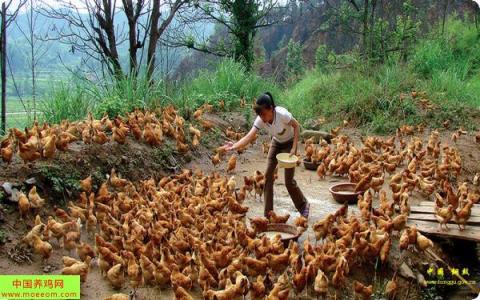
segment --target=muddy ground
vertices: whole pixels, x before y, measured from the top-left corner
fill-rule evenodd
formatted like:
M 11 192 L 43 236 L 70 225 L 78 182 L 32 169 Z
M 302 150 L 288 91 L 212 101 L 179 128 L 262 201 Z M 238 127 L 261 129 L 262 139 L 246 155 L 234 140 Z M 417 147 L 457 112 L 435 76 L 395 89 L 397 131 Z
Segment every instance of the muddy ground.
M 68 199 L 75 194 L 75 186 L 58 191 L 51 191 L 56 178 L 67 178 L 72 181 L 94 173 L 98 184 L 113 166 L 124 176 L 133 181 L 147 178 L 151 176 L 158 178 L 174 171 L 176 167 L 201 168 L 205 172 L 218 171 L 224 174 L 225 162 L 214 168 L 210 160 L 211 148 L 222 142 L 221 137 L 217 133 L 210 136 L 210 147 L 203 147 L 185 157 L 179 157 L 169 150 L 156 150 L 132 141 L 126 145 L 108 144 L 104 146 L 96 146 L 72 145 L 70 152 L 62 153 L 52 161 L 40 162 L 33 167 L 24 166 L 18 161 L 6 168 L 3 164 L 0 173 L 0 184 L 5 181 L 22 183 L 26 178 L 35 177 L 38 185 L 42 187 L 41 191 L 56 203 L 62 203 L 57 197 Z M 0 274 L 40 274 L 46 271 L 56 274 L 62 269 L 61 256 L 74 254 L 67 253 L 52 242 L 55 250 L 49 263 L 51 270 L 45 269 L 39 258 L 34 256 L 32 264 L 17 264 L 8 258 L 7 251 L 13 248 L 34 221 L 18 222 L 16 205 L 3 204 L 2 223 L 1 228 L 7 235 L 7 241 L 0 249 Z M 411 266 L 415 273 L 419 273 L 430 260 L 415 253 L 399 254 L 398 245 L 394 244 L 389 260 L 385 265 L 367 263 L 360 267 L 353 268 L 349 278 L 360 280 L 367 284 L 373 283 L 376 294 L 375 298 L 380 299 L 385 283 L 392 278 L 395 269 L 404 261 Z M 334 183 L 349 180 L 345 178 L 329 177 L 320 181 L 314 172 L 306 170 L 302 167 L 297 168 L 295 178 L 311 204 L 309 224 L 310 224 L 341 207 L 332 198 L 327 188 Z M 469 299 L 468 289 L 436 288 L 421 289 L 411 280 L 399 278 L 400 291 L 396 299 L 433 299 L 437 296 L 442 297 L 436 299 Z M 261 142 L 268 137 L 262 136 L 256 144 L 239 157 L 235 173 L 237 184 L 241 184 L 243 176 L 252 174 L 256 170 L 265 171 L 266 159 L 261 149 Z M 472 136 L 460 137 L 457 145 L 464 160 L 464 174 L 466 179 L 471 179 L 474 173 L 480 170 L 477 164 L 480 159 L 479 146 L 474 143 Z M 83 299 L 99 299 L 114 293 L 107 281 L 101 278 L 98 268 L 93 267 L 81 289 Z M 280 170 L 278 179 L 275 184 L 275 209 L 279 214 L 290 213 L 292 221 L 298 215 L 283 183 L 283 174 Z M 437 243 L 435 250 L 442 258 L 455 263 L 467 263 L 458 251 L 458 246 L 449 241 L 434 239 Z M 137 290 L 137 299 L 172 299 L 172 292 L 149 287 Z M 263 214 L 263 200 L 250 197 L 244 202 L 251 208 L 246 216 L 259 216 Z M 330 298 L 351 299 L 351 279 L 345 290 L 336 292 L 331 289 Z M 471 269 L 472 276 L 479 281 L 478 256 L 475 251 L 468 261 L 472 266 L 476 265 L 478 269 Z M 351 129 L 344 132 L 358 142 L 360 135 L 358 131 Z M 425 198 L 415 192 L 412 197 L 412 205 Z M 300 242 L 307 238 L 315 238 L 310 229 L 301 236 Z M 201 299 L 200 290 L 197 288 L 192 291 L 194 297 Z M 445 131 L 442 135 L 445 141 L 449 140 L 450 133 Z M 82 238 L 92 244 L 93 240 L 84 234 Z M 232 120 L 220 121 L 222 128 Z M 235 126 L 241 126 L 241 120 L 233 120 Z M 46 210 L 43 214 L 42 219 L 49 215 Z M 351 211 L 356 211 L 355 206 L 350 206 Z M 443 252 L 439 245 L 448 250 Z M 311 295 L 305 298 L 316 298 Z M 303 153 L 303 145 L 299 151 Z M 128 293 L 128 288 L 122 291 Z

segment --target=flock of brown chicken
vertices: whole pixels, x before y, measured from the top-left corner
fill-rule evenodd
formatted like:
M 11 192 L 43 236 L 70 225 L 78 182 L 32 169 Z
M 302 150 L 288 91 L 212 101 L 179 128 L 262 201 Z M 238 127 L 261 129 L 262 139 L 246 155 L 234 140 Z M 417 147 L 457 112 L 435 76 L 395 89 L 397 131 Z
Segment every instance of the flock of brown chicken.
M 57 151 L 66 151 L 72 142 L 81 141 L 86 144 L 98 144 L 102 145 L 110 141 L 120 144 L 125 144 L 129 135 L 138 141 L 142 141 L 150 146 L 157 147 L 163 144 L 166 136 L 176 141 L 176 148 L 179 153 L 186 153 L 192 148 L 198 147 L 203 133 L 192 124 L 188 127 L 190 142 L 187 142 L 187 136 L 185 132 L 185 120 L 177 112 L 173 106 L 168 106 L 159 112 L 145 111 L 136 110 L 125 117 L 118 116 L 112 120 L 106 115 L 99 120 L 94 119 L 90 113 L 86 120 L 75 122 L 64 121 L 60 124 L 51 126 L 45 122 L 42 127 L 36 122 L 31 129 L 27 128 L 23 131 L 16 128 L 10 129 L 9 133 L 1 142 L 0 146 L 2 160 L 6 163 L 10 163 L 16 153 L 25 163 L 34 161 L 43 158 L 53 158 Z M 213 106 L 206 104 L 194 113 L 195 123 L 206 132 L 214 128 L 214 123 L 201 117 L 205 111 L 211 111 Z
M 467 181 L 459 182 L 459 176 L 461 171 L 462 161 L 457 149 L 448 145 L 442 145 L 438 131 L 432 131 L 426 142 L 414 135 L 414 128 L 410 126 L 402 126 L 398 131 L 396 136 L 384 140 L 377 137 L 368 137 L 362 140 L 362 147 L 357 149 L 346 135 L 339 135 L 332 140 L 332 147 L 323 140 L 318 146 L 313 144 L 313 138 L 306 141 L 305 158 L 318 164 L 317 173 L 321 180 L 327 175 L 348 176 L 350 182 L 356 183 L 355 191 L 366 191 L 365 195 L 359 199 L 359 208 L 366 218 L 371 211 L 372 193 L 379 194 L 380 209 L 372 211 L 385 222 L 391 222 L 395 220 L 394 213 L 398 211 L 406 218 L 410 212 L 409 196 L 416 190 L 425 196 L 433 195 L 435 200 L 435 215 L 439 223 L 439 227 L 448 229 L 447 224 L 452 220 L 458 225 L 460 230 L 464 230 L 474 204 L 479 202 L 480 196 L 476 188 L 478 182 L 469 185 Z M 391 201 L 388 200 L 386 191 L 382 189 L 387 173 L 390 175 L 389 184 L 391 191 Z
M 176 299 L 192 299 L 189 290 L 200 288 L 205 299 L 239 299 L 247 295 L 252 299 L 286 299 L 290 296 L 313 293 L 320 296 L 325 296 L 349 284 L 346 279 L 351 269 L 368 261 L 386 262 L 395 237 L 399 235 L 399 250 L 414 248 L 421 251 L 433 246 L 432 242 L 413 227 L 406 225 L 409 208 L 409 196 L 415 189 L 427 195 L 435 194 L 439 206 L 450 208 L 456 203 L 455 219 L 464 226 L 459 216 L 480 197 L 464 183 L 454 188 L 450 182 L 458 173 L 461 162 L 456 150 L 447 146 L 441 147 L 435 130 L 425 144 L 414 136 L 406 143 L 401 136 L 385 140 L 369 137 L 364 140 L 362 148 L 357 149 L 347 136 L 337 136 L 330 145 L 321 142 L 318 148 L 312 140 L 306 141 L 306 153 L 312 153 L 323 166 L 324 174 L 348 175 L 352 182 L 357 182 L 357 190 L 367 190 L 358 202 L 361 215 L 349 214 L 346 206 L 316 222 L 312 226 L 317 242 L 313 245 L 309 239 L 304 240 L 303 247 L 293 241 L 285 248 L 279 236 L 272 239 L 258 235 L 265 230 L 268 223 L 285 223 L 290 217 L 270 214 L 269 218 L 259 217 L 244 220 L 248 207 L 242 203 L 248 193 L 261 193 L 264 176 L 259 170 L 252 176 L 244 176 L 244 185 L 238 190 L 234 177 L 226 178 L 216 173 L 206 176 L 200 171 L 185 170 L 179 174 L 156 181 L 152 179 L 135 184 L 120 177 L 113 169 L 107 181 L 94 192 L 91 176 L 80 183 L 83 191 L 77 203 L 70 202 L 66 211 L 56 208 L 54 217 L 43 220 L 37 215 L 34 228 L 22 239 L 46 260 L 50 257 L 54 248 L 62 247 L 71 253 L 75 250 L 78 258 L 64 256 L 62 274 L 79 274 L 83 283 L 87 280 L 90 269 L 96 264 L 114 289 L 130 286 L 134 290 L 140 286 L 149 285 L 172 288 Z M 39 210 L 44 202 L 34 188 L 28 194 L 19 196 L 19 209 L 24 218 Z M 354 280 L 352 288 L 358 297 L 370 299 L 374 286 Z M 385 172 L 392 173 L 390 184 L 392 191 L 391 201 L 382 187 Z M 397 282 L 394 278 L 387 283 L 384 293 L 390 297 L 397 292 Z M 307 220 L 301 217 L 293 221 L 304 232 L 308 226 Z M 87 235 L 95 236 L 95 242 L 92 246 L 80 232 L 85 225 Z M 373 198 L 378 192 L 379 206 L 373 208 Z M 115 294 L 112 299 L 127 299 L 125 294 Z M 396 174 L 390 165 L 405 168 Z M 440 207 L 435 211 L 441 217 Z
M 369 299 L 374 291 L 373 285 L 356 281 L 350 283 L 346 279 L 352 269 L 370 261 L 386 262 L 395 238 L 399 239 L 399 250 L 416 249 L 423 252 L 434 244 L 413 226 L 407 226 L 411 194 L 417 191 L 435 199 L 435 215 L 443 229 L 453 219 L 463 231 L 469 218 L 473 204 L 479 202 L 480 194 L 466 182 L 457 182 L 463 163 L 455 147 L 441 144 L 438 131 L 433 131 L 426 142 L 415 136 L 415 127 L 404 125 L 397 132 L 397 136 L 386 139 L 367 136 L 357 148 L 349 137 L 339 134 L 340 128 L 334 130 L 335 137 L 330 145 L 322 140 L 317 144 L 313 138 L 305 141 L 305 157 L 318 165 L 317 172 L 320 179 L 326 176 L 347 176 L 356 186 L 355 191 L 365 191 L 358 201 L 359 215 L 349 213 L 346 205 L 312 225 L 316 241 L 313 245 L 308 237 L 301 246 L 295 241 L 284 247 L 279 235 L 271 240 L 261 234 L 269 223 L 286 223 L 290 217 L 271 213 L 268 217 L 244 218 L 248 208 L 243 202 L 249 194 L 262 195 L 265 179 L 261 171 L 243 178 L 243 185 L 238 189 L 234 177 L 223 177 L 215 172 L 207 176 L 200 171 L 184 170 L 180 173 L 157 181 L 151 179 L 135 183 L 123 178 L 113 169 L 108 179 L 95 190 L 90 176 L 81 182 L 82 192 L 77 202 L 69 202 L 67 209 L 55 208 L 55 215 L 42 220 L 39 213 L 45 202 L 33 187 L 29 192 L 18 196 L 20 217 L 28 219 L 35 215 L 33 227 L 22 240 L 46 261 L 60 247 L 70 252 L 70 256 L 64 256 L 62 274 L 80 275 L 82 283 L 87 281 L 90 270 L 97 266 L 114 289 L 129 287 L 134 291 L 141 286 L 172 287 L 176 299 L 193 299 L 189 292 L 198 288 L 205 299 L 240 299 L 248 295 L 252 299 L 280 300 L 312 294 L 325 297 L 347 287 L 352 288 L 357 298 Z M 185 120 L 177 114 L 173 107 L 167 107 L 158 116 L 152 112 L 135 111 L 123 118 L 95 120 L 91 115 L 84 121 L 72 123 L 65 121 L 58 125 L 40 127 L 36 123 L 32 129 L 12 129 L 1 145 L 2 159 L 9 164 L 16 152 L 25 162 L 54 157 L 57 150 L 64 152 L 73 141 L 102 144 L 110 140 L 124 145 L 128 134 L 152 146 L 161 146 L 165 136 L 175 139 L 178 152 L 183 154 L 199 144 L 202 132 L 190 124 L 190 145 L 184 132 Z M 209 121 L 202 119 L 203 112 L 212 109 L 207 104 L 193 113 L 194 121 L 207 132 L 215 126 Z M 393 298 L 399 287 L 394 276 L 379 293 Z M 215 166 L 227 155 L 224 147 L 218 147 L 212 160 Z M 294 222 L 300 232 L 307 231 L 308 221 L 300 216 Z M 227 173 L 235 170 L 238 157 L 234 153 L 227 161 Z M 226 135 L 233 140 L 238 140 L 242 134 L 228 127 Z M 105 299 L 128 299 L 133 296 L 119 293 Z M 391 190 L 388 194 L 383 187 L 386 179 Z M 378 197 L 379 207 L 373 207 L 374 197 Z M 268 144 L 263 144 L 264 153 L 268 153 Z M 96 241 L 90 245 L 90 235 Z

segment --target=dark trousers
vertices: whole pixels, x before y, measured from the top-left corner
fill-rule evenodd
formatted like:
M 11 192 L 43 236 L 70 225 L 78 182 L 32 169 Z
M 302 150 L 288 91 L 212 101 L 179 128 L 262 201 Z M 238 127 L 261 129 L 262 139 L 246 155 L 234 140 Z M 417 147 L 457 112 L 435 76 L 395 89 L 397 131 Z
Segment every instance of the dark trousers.
M 264 212 L 265 216 L 268 216 L 268 212 L 273 210 L 273 192 L 274 172 L 278 162 L 275 156 L 280 153 L 288 153 L 291 151 L 293 144 L 293 140 L 281 144 L 274 139 L 272 139 L 267 159 L 268 159 L 266 172 L 265 173 L 265 183 L 264 194 L 265 208 Z M 302 212 L 308 202 L 294 179 L 295 168 L 290 168 L 285 170 L 285 185 L 292 200 L 296 208 L 300 212 Z

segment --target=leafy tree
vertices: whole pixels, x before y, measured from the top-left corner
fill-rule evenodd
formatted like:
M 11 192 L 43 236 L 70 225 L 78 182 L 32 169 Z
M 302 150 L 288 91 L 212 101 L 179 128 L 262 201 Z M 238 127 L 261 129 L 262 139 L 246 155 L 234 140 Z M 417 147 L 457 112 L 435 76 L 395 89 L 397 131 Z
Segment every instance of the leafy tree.
M 198 22 L 203 22 L 206 20 L 221 25 L 217 33 L 221 35 L 222 30 L 226 29 L 226 34 L 216 40 L 204 39 L 199 38 L 190 33 L 181 32 L 169 40 L 170 45 L 177 46 L 185 46 L 191 49 L 219 56 L 224 56 L 231 57 L 244 65 L 247 71 L 251 71 L 254 63 L 254 40 L 258 30 L 263 27 L 267 27 L 280 21 L 280 15 L 276 16 L 273 12 L 277 5 L 277 0 L 198 0 L 194 5 L 200 13 L 195 17 Z
M 315 55 L 315 66 L 318 71 L 320 71 L 324 70 L 326 65 L 328 61 L 328 53 L 327 46 L 324 44 L 320 44 L 316 50 Z
M 295 80 L 303 74 L 305 70 L 305 66 L 302 54 L 303 50 L 302 45 L 298 42 L 296 42 L 291 39 L 288 44 L 287 47 L 288 50 L 286 60 L 286 68 L 288 76 L 291 80 Z
M 327 0 L 329 21 L 330 25 L 334 27 L 339 28 L 345 32 L 352 33 L 359 37 L 360 50 L 362 57 L 379 61 L 383 61 L 387 59 L 391 53 L 400 52 L 403 59 L 405 60 L 414 39 L 418 31 L 420 24 L 419 18 L 417 16 L 418 11 L 411 0 L 404 1 L 350 0 L 340 0 L 333 3 Z

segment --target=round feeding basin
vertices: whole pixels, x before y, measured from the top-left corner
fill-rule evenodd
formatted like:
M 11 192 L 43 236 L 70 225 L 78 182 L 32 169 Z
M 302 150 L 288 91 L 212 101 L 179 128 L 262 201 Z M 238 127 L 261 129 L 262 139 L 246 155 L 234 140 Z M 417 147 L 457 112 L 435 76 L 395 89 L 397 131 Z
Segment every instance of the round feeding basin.
M 273 239 L 275 236 L 280 235 L 283 243 L 285 247 L 288 247 L 288 245 L 291 240 L 296 241 L 297 241 L 301 234 L 300 234 L 295 226 L 287 224 L 277 223 L 272 223 L 267 225 L 267 230 L 264 232 L 259 233 L 259 236 L 265 236 L 268 238 Z
M 318 167 L 319 163 L 318 162 L 314 162 L 304 159 L 303 162 L 305 169 L 310 170 L 316 171 Z
M 329 190 L 333 197 L 336 201 L 343 204 L 344 203 L 353 204 L 357 202 L 358 198 L 358 196 L 363 194 L 364 192 L 365 191 L 361 191 L 355 192 L 355 190 L 356 184 L 352 183 L 339 183 L 341 184 L 336 184 L 330 187 Z

